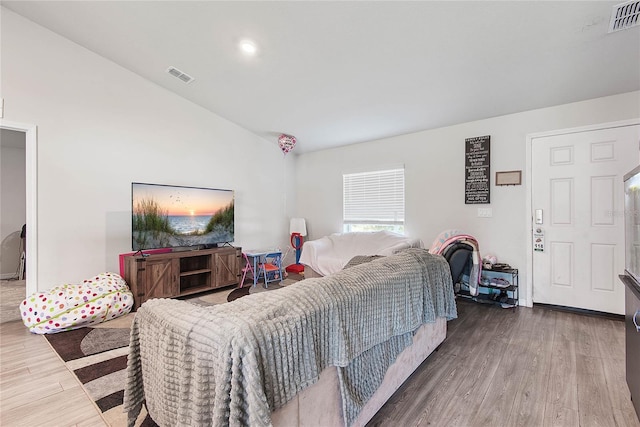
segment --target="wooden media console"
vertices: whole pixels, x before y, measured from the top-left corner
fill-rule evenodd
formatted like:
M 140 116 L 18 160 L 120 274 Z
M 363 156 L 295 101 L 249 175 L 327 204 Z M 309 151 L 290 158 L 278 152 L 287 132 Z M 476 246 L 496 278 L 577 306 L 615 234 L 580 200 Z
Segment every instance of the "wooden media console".
M 125 278 L 134 296 L 134 311 L 147 300 L 153 298 L 168 298 L 189 295 L 231 285 L 237 285 L 241 274 L 241 248 L 235 247 L 223 247 L 219 248 L 145 255 L 127 256 L 125 260 Z

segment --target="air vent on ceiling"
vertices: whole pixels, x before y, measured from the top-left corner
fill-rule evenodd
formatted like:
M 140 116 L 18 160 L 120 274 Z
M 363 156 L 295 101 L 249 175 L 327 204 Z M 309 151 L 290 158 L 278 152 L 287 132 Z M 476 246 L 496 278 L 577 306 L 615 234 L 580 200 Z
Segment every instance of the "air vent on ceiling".
M 608 32 L 610 33 L 626 29 L 640 25 L 640 1 L 636 0 L 626 2 L 616 5 L 613 8 Z
M 166 71 L 171 75 L 179 79 L 185 83 L 190 83 L 195 80 L 193 77 L 187 74 L 176 68 L 171 66 Z

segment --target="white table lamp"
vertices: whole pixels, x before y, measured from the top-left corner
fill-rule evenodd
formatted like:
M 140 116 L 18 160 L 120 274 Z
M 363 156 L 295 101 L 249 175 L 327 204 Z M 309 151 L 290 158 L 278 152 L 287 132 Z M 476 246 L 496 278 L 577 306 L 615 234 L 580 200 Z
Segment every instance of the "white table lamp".
M 306 222 L 304 218 L 291 218 L 290 223 L 290 234 L 298 234 L 301 236 L 307 236 Z

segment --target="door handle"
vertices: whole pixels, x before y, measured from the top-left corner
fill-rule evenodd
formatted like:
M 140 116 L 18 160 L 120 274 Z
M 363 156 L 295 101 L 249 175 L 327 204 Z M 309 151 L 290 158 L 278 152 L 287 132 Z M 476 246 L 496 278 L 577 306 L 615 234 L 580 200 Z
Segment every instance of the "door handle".
M 633 322 L 636 328 L 636 331 L 639 332 L 640 332 L 640 326 L 638 324 L 636 319 L 638 315 L 640 312 L 640 310 L 637 310 L 634 315 L 633 318 Z

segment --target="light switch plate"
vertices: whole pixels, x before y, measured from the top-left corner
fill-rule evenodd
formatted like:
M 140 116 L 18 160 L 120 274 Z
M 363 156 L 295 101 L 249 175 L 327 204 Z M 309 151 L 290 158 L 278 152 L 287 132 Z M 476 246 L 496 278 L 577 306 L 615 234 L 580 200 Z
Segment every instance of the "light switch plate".
M 492 208 L 478 208 L 477 216 L 480 217 L 486 217 L 484 218 L 492 217 Z

